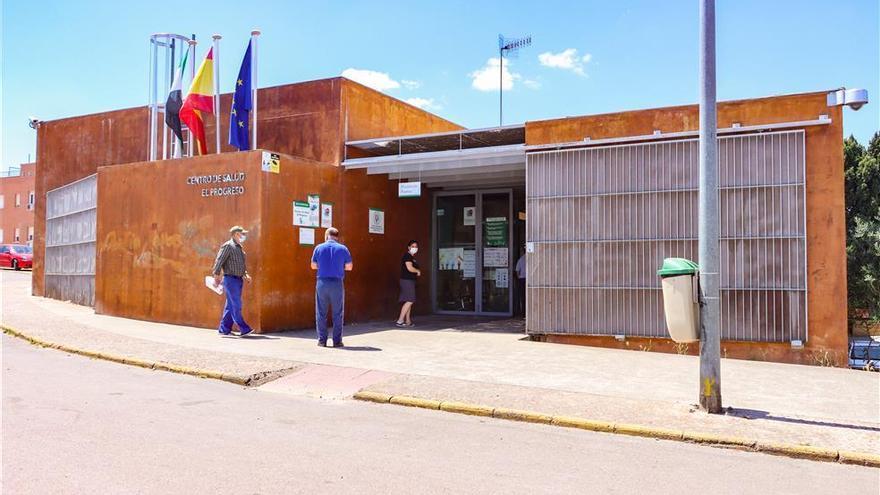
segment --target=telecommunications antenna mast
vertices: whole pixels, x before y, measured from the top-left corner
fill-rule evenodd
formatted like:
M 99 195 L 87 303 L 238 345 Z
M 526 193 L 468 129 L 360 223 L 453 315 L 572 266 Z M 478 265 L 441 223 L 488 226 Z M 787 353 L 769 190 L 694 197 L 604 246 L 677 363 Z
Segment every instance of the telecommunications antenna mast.
M 505 54 L 514 54 L 520 49 L 531 45 L 532 40 L 530 35 L 519 38 L 507 39 L 500 33 L 498 37 L 499 45 L 499 126 L 503 126 L 503 61 Z

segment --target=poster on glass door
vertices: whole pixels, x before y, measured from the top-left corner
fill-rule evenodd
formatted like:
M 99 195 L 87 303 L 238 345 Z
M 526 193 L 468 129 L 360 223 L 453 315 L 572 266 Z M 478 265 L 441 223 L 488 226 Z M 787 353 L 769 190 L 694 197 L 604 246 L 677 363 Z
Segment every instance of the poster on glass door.
M 488 247 L 484 249 L 483 262 L 483 267 L 506 267 L 509 265 L 508 256 L 508 248 L 490 248 Z
M 462 278 L 465 279 L 470 279 L 475 278 L 476 272 L 476 262 L 475 249 L 464 249 L 462 253 L 462 271 L 463 269 Z

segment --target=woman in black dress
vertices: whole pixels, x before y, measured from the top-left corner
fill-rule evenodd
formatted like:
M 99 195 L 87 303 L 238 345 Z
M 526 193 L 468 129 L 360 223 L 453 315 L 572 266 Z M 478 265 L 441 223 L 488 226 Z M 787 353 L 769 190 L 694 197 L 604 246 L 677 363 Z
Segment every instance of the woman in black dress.
M 418 263 L 414 257 L 418 251 L 418 242 L 412 239 L 408 244 L 407 251 L 401 259 L 400 266 L 400 293 L 399 302 L 403 303 L 401 308 L 399 317 L 396 322 L 397 327 L 412 327 L 411 313 L 412 307 L 416 299 L 416 280 L 421 274 Z

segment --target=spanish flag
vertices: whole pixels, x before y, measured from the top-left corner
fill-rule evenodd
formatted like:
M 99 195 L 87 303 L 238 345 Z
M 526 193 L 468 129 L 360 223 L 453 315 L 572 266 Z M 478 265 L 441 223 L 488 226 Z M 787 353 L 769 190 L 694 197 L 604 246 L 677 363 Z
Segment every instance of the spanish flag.
M 198 154 L 207 155 L 207 149 L 204 122 L 201 113 L 208 113 L 213 114 L 214 108 L 213 81 L 213 49 L 210 49 L 192 82 L 187 96 L 180 110 L 180 118 L 187 126 L 198 145 Z

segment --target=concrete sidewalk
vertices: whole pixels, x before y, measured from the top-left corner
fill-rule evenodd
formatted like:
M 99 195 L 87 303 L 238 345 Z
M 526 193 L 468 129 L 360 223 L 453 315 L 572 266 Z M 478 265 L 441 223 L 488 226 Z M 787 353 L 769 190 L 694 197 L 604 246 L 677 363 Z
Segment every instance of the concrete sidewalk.
M 765 441 L 880 454 L 880 374 L 842 369 L 744 361 L 724 359 L 722 365 L 722 392 L 725 405 L 733 409 L 727 416 L 709 416 L 693 410 L 698 388 L 698 361 L 697 357 L 530 342 L 523 339 L 521 322 L 432 317 L 420 321 L 417 329 L 397 329 L 390 322 L 348 326 L 346 330 L 346 349 L 317 348 L 312 330 L 226 339 L 209 330 L 94 315 L 92 309 L 30 296 L 30 273 L 0 272 L 2 287 L 1 323 L 46 341 L 160 362 L 218 371 L 256 384 L 282 375 L 288 376 L 263 387 L 268 391 L 295 393 L 305 391 L 321 396 L 320 387 L 355 387 L 382 393 L 467 402 L 600 420 L 703 432 L 734 437 L 759 438 Z M 328 390 L 326 396 L 338 396 L 338 390 Z

